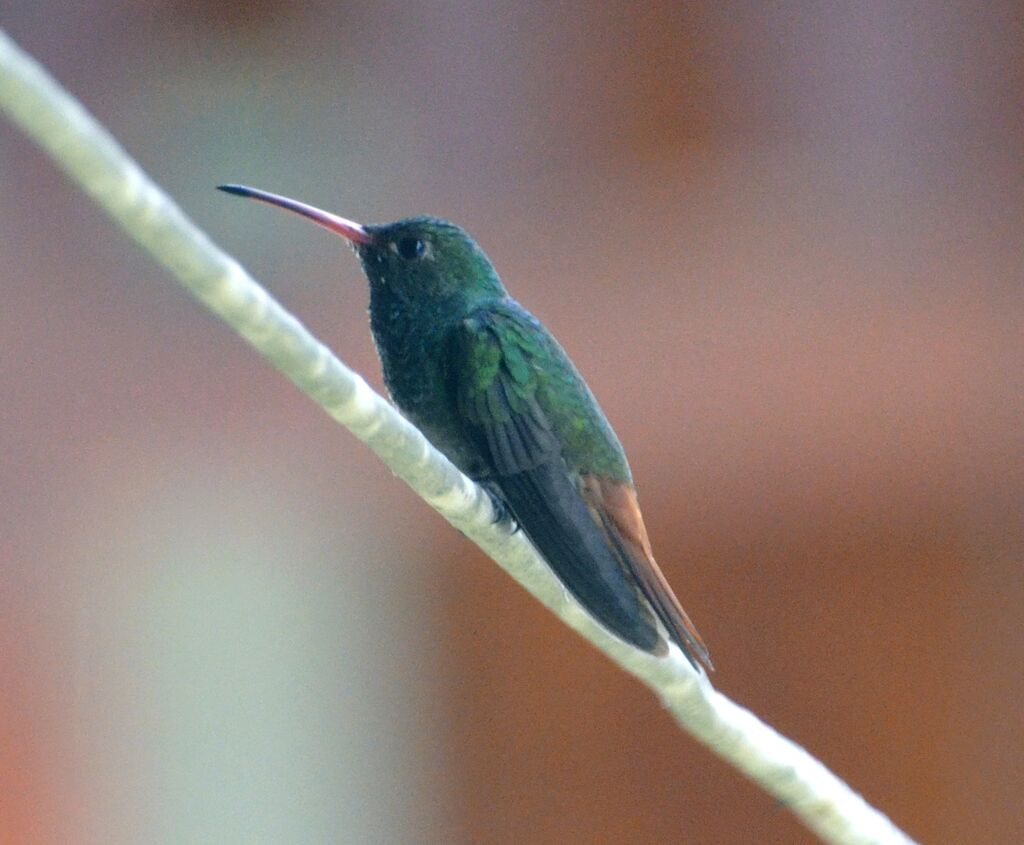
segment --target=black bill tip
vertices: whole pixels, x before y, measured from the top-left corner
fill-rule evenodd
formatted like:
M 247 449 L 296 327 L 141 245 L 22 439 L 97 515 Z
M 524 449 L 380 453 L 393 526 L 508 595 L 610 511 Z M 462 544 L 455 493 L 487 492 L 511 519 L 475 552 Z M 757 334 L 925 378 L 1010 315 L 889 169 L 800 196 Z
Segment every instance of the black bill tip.
M 236 184 L 222 184 L 216 186 L 218 190 L 234 195 L 251 198 L 255 197 L 255 190 L 245 186 Z

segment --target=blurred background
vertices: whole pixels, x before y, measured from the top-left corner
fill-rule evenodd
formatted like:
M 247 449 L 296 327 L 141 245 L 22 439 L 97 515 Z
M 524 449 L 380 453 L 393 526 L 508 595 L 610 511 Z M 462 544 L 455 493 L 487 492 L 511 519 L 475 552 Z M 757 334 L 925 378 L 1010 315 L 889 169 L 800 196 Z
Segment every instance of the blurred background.
M 215 193 L 217 182 L 249 182 L 370 223 L 429 212 L 466 224 L 492 257 L 511 290 L 554 330 L 589 380 L 629 452 L 657 557 L 712 649 L 719 688 L 807 747 L 913 835 L 927 842 L 1019 842 L 1024 836 L 1024 567 L 1024 28 L 1020 3 L 450 4 L 5 0 L 0 25 L 55 73 L 195 219 L 375 386 L 381 379 L 366 325 L 364 280 L 344 244 L 300 220 Z M 559 624 L 320 411 L 186 295 L 5 121 L 0 127 L 0 843 L 790 843 L 815 841 L 788 813 L 676 728 L 650 695 Z

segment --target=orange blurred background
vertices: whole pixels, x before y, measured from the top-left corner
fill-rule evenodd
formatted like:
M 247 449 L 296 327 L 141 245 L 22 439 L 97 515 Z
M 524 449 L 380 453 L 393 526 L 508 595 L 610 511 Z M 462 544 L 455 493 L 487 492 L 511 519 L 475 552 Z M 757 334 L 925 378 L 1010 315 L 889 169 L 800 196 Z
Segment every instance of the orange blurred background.
M 1024 633 L 1024 19 L 1020 4 L 415 4 L 148 2 L 7 0 L 1 25 L 79 96 L 184 208 L 352 365 L 380 387 L 360 270 L 347 250 L 316 228 L 214 192 L 228 180 L 279 191 L 369 223 L 430 212 L 466 225 L 488 251 L 514 295 L 550 325 L 587 377 L 629 452 L 657 557 L 712 649 L 717 687 L 805 746 L 921 841 L 1019 842 L 1024 836 Z M 815 841 L 789 814 L 678 730 L 652 697 L 552 618 L 297 391 L 191 300 L 6 122 L 0 124 L 0 764 L 0 842 L 787 843 Z

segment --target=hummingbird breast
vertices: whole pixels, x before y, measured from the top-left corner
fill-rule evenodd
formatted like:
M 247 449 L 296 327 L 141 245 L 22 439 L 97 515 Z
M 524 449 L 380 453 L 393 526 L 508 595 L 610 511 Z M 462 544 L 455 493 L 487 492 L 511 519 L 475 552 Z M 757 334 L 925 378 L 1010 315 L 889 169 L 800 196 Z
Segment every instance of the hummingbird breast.
M 486 476 L 483 458 L 464 435 L 457 414 L 454 393 L 447 362 L 449 333 L 461 317 L 454 308 L 438 309 L 445 314 L 424 314 L 395 297 L 380 293 L 371 293 L 370 327 L 382 368 L 384 383 L 393 401 L 406 417 L 423 432 L 432 443 L 466 474 L 476 479 Z

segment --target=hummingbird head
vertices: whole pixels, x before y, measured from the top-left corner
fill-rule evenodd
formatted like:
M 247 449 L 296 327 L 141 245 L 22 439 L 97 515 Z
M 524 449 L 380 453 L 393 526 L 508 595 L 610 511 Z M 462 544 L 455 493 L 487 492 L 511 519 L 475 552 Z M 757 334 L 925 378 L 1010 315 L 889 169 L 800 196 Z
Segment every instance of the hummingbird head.
M 362 225 L 297 201 L 259 190 L 237 185 L 221 185 L 220 191 L 259 200 L 297 213 L 346 238 L 359 258 L 372 290 L 386 293 L 406 302 L 460 302 L 470 306 L 476 302 L 505 295 L 504 289 L 490 261 L 468 233 L 453 223 L 434 217 L 420 216 L 380 225 Z
M 385 288 L 405 300 L 424 299 L 443 300 L 503 296 L 504 290 L 490 261 L 468 233 L 453 223 L 434 217 L 420 216 L 386 224 L 364 227 L 372 239 L 368 242 L 354 242 L 354 247 L 372 287 Z

